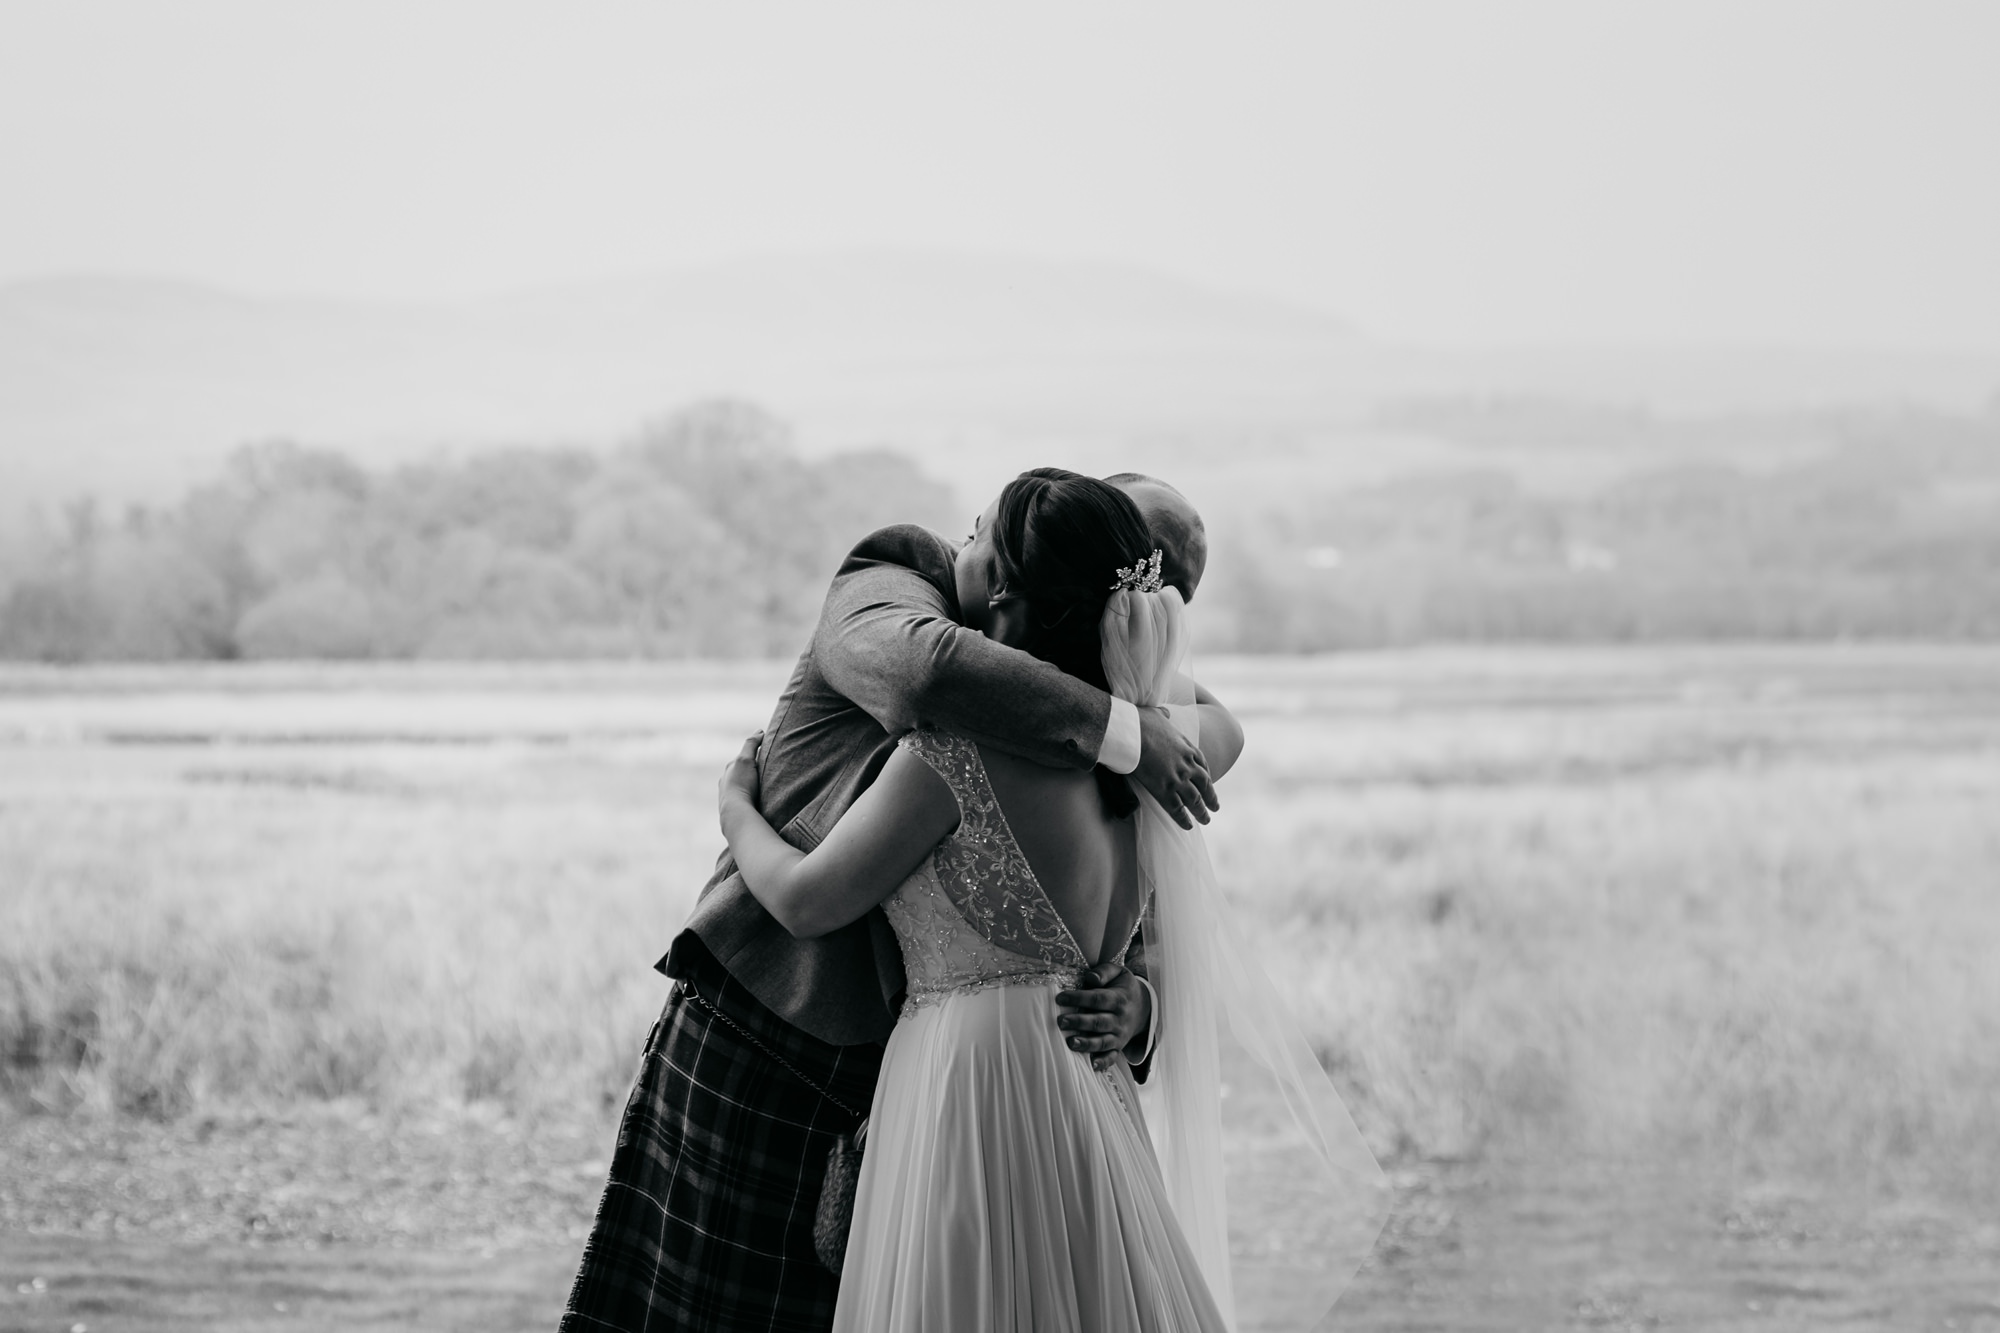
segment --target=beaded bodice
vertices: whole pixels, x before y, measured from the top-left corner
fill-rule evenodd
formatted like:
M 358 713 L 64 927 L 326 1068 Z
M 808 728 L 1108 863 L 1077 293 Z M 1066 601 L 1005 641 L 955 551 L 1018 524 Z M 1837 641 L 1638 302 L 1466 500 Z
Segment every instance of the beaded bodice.
M 908 987 L 905 1012 L 958 991 L 1045 981 L 1073 983 L 1089 963 L 1033 873 L 999 805 L 974 742 L 955 734 L 926 729 L 907 733 L 898 743 L 928 763 L 948 784 L 960 808 L 960 824 L 882 905 L 902 951 Z

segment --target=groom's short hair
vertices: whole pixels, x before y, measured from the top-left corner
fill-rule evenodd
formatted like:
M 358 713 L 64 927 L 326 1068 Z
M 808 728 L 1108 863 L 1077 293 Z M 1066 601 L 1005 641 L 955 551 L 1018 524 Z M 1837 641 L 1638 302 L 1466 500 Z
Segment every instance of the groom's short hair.
M 1175 487 L 1158 478 L 1134 472 L 1122 472 L 1103 479 L 1128 494 L 1137 505 L 1157 546 L 1163 553 L 1162 581 L 1178 589 L 1185 600 L 1190 601 L 1206 567 L 1207 549 L 1206 529 L 1197 510 Z

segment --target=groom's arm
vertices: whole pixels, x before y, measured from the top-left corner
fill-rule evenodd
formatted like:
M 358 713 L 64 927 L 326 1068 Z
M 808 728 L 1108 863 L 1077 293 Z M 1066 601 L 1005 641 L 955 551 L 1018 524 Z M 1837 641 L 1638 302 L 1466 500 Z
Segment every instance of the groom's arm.
M 829 592 L 812 650 L 827 683 L 895 735 L 924 723 L 943 725 L 981 743 L 1051 767 L 1089 768 L 1100 759 L 1113 709 L 1111 696 L 1045 662 L 1004 646 L 957 623 L 955 602 L 941 586 L 950 573 L 949 548 L 929 534 L 889 528 L 860 544 L 844 563 Z
M 1182 737 L 1160 709 L 1138 710 L 1045 662 L 960 626 L 952 580 L 952 551 L 941 539 L 920 528 L 902 526 L 874 532 L 851 552 L 832 582 L 812 650 L 827 683 L 895 734 L 925 722 L 938 724 L 1006 752 L 1050 766 L 1086 768 L 1100 762 L 1115 772 L 1131 773 L 1183 827 L 1220 807 L 1200 747 Z

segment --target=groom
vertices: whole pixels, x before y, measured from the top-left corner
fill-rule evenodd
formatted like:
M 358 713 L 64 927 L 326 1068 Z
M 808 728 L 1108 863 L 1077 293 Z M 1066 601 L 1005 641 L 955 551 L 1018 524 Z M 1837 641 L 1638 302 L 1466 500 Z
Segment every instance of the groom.
M 677 982 L 649 1039 L 620 1130 L 609 1178 L 560 1329 L 567 1333 L 609 1329 L 822 1330 L 831 1324 L 838 1282 L 816 1259 L 811 1229 L 829 1148 L 865 1116 L 904 980 L 897 943 L 879 910 L 823 938 L 795 940 L 752 898 L 726 851 L 660 969 Z M 1157 710 L 1142 710 L 963 625 L 953 547 L 921 527 L 882 528 L 855 547 L 835 575 L 816 631 L 779 700 L 759 756 L 762 811 L 794 846 L 814 847 L 879 772 L 900 733 L 929 722 L 1047 765 L 1128 771 L 1184 826 L 1218 807 L 1201 753 Z M 1149 993 L 1132 972 L 1104 963 L 1058 999 L 1069 1044 L 1078 1051 L 1148 1053 Z M 1133 473 L 1108 478 L 1135 500 L 1165 555 L 1165 579 L 1190 597 L 1206 563 L 1205 534 L 1195 509 L 1167 484 Z

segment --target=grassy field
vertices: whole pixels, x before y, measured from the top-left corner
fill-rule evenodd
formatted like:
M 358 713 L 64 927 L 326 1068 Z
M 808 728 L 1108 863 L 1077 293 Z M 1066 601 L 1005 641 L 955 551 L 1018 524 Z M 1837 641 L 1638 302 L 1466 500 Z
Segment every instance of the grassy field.
M 2000 1326 L 2000 780 L 2000 653 L 1985 649 L 1837 647 L 1406 654 L 1208 662 L 1201 673 L 1244 719 L 1250 746 L 1210 836 L 1219 872 L 1399 1186 L 1396 1216 L 1339 1315 L 1365 1328 Z M 758 666 L 3 670 L 0 688 L 0 1328 L 541 1327 L 551 1324 L 608 1156 L 615 1113 L 666 983 L 651 971 L 715 854 L 713 778 L 744 732 L 761 725 L 784 670 Z

